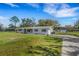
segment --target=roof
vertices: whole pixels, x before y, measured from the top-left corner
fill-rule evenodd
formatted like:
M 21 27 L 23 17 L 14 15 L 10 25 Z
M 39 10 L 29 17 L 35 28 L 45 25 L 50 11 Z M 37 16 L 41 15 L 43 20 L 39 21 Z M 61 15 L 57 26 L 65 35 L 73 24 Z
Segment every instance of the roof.
M 39 28 L 52 28 L 52 26 L 38 26 L 34 27 L 19 27 L 15 29 L 25 29 L 23 28 L 28 29 Z

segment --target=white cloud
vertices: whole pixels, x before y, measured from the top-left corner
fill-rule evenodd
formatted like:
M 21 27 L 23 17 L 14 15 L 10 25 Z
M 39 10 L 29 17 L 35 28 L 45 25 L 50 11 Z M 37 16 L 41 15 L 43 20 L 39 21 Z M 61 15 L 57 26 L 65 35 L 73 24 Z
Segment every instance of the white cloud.
M 4 20 L 9 18 L 8 17 L 0 16 L 0 20 Z
M 71 7 L 69 5 L 64 3 L 63 5 L 62 3 L 60 8 L 63 9 L 67 9 Z
M 45 4 L 43 11 L 53 15 L 56 13 L 56 8 L 55 4 Z
M 59 17 L 71 17 L 76 16 L 77 13 L 75 12 L 74 8 L 69 8 L 71 9 L 63 9 L 56 11 L 56 15 L 54 16 Z
M 18 5 L 11 3 L 4 3 L 12 7 L 20 7 Z
M 26 3 L 29 5 L 35 8 L 39 8 L 39 4 L 37 3 Z
M 50 14 L 51 15 L 55 17 L 73 17 L 73 16 L 76 16 L 78 13 L 76 13 L 76 10 L 79 10 L 79 7 L 70 8 L 70 6 L 68 4 L 58 4 L 58 5 L 55 4 L 52 4 L 52 6 L 50 4 L 47 4 L 44 8 L 44 10 L 43 11 Z M 59 7 L 59 9 L 57 9 Z M 57 6 L 59 6 L 57 7 Z
M 7 27 L 9 23 L 9 17 L 1 16 L 0 16 L 0 24 L 3 24 L 4 27 Z

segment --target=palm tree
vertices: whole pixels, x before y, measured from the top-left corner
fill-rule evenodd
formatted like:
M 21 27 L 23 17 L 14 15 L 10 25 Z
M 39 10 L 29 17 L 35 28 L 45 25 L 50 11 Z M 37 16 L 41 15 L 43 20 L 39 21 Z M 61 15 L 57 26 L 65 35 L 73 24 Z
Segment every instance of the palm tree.
M 16 16 L 14 16 L 10 18 L 10 23 L 11 21 L 14 25 L 16 29 L 16 24 L 20 21 L 18 17 Z

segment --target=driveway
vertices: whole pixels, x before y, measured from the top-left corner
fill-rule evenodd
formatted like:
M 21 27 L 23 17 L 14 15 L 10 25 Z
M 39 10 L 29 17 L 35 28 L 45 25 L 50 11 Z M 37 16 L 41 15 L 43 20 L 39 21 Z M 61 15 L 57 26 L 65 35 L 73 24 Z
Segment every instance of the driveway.
M 56 36 L 63 39 L 63 43 L 62 47 L 61 56 L 78 56 L 79 54 L 79 37 L 68 35 L 54 35 L 52 36 Z

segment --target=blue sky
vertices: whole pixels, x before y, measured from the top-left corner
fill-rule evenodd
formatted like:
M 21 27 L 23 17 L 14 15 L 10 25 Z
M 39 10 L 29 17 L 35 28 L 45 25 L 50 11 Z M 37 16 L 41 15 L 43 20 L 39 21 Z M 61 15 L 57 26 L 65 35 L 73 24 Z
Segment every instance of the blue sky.
M 54 19 L 58 21 L 59 21 L 59 22 L 62 26 L 67 25 L 73 25 L 76 20 L 79 19 L 79 4 L 75 3 L 0 3 L 0 23 L 4 24 L 4 26 L 8 26 L 9 23 L 10 25 L 9 19 L 10 17 L 15 16 L 19 17 L 20 19 L 23 18 L 29 18 L 27 17 L 32 18 L 34 18 L 36 22 L 37 21 L 40 19 Z

